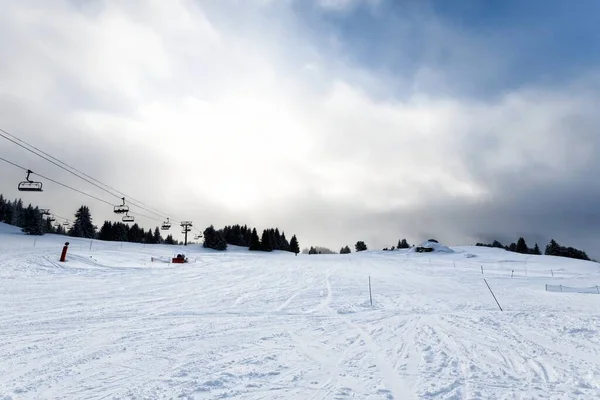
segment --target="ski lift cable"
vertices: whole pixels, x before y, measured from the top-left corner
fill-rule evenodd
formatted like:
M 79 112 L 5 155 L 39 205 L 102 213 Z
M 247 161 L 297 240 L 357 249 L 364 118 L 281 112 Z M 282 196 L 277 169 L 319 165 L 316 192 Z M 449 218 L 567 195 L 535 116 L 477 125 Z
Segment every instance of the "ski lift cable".
M 45 160 L 58 167 L 83 180 L 108 193 L 113 196 L 119 198 L 119 196 L 98 185 L 91 181 L 78 175 L 78 174 L 68 169 L 56 162 L 43 155 L 42 155 L 31 149 L 4 135 L 3 133 L 0 133 L 0 137 L 1 137 L 15 144 Z M 5 131 L 0 129 L 1 132 L 5 132 Z M 37 174 L 40 176 L 42 175 Z
M 32 174 L 34 174 L 42 178 L 59 185 L 89 197 L 106 204 L 112 206 L 112 203 L 103 199 L 80 190 L 68 185 L 62 183 L 35 172 Z
M 112 203 L 100 198 L 75 188 L 71 186 L 67 185 L 55 180 L 38 173 L 32 171 L 32 174 L 36 175 L 42 178 L 76 192 L 111 206 L 113 205 Z M 5 162 L 13 166 L 21 169 L 25 171 L 30 171 L 24 167 L 6 159 L 0 157 L 0 160 Z M 136 212 L 130 211 L 130 213 L 142 217 L 155 221 L 162 222 L 162 220 L 143 214 Z M 172 220 L 172 222 L 180 223 L 181 222 Z M 62 217 L 58 216 L 61 218 L 66 219 Z
M 143 214 L 137 212 L 129 211 L 129 214 L 131 214 L 146 218 L 152 220 L 159 222 L 162 222 L 162 220 Z
M 107 201 L 79 190 L 70 186 L 57 181 L 40 174 L 32 171 L 31 173 L 38 176 L 42 178 L 79 193 L 92 198 L 109 205 L 113 205 L 111 203 Z M 22 169 L 26 171 L 28 171 L 29 170 L 17 164 L 5 159 L 0 157 L 0 160 L 4 161 L 14 166 Z
M 73 221 L 69 219 L 60 215 L 56 214 L 53 213 L 54 216 L 64 220 L 68 222 L 72 222 Z
M 59 164 L 41 155 L 21 144 L 12 139 L 7 137 L 1 133 L 0 133 L 0 137 L 4 138 L 17 145 L 29 151 L 47 161 L 53 164 L 83 180 L 104 191 L 112 195 L 112 196 L 119 197 L 119 196 L 112 192 L 87 179 L 82 177 L 75 172 L 71 171 Z M 163 218 L 163 214 L 159 214 L 145 208 L 141 206 L 130 201 L 131 204 L 146 211 L 150 212 L 159 216 Z M 48 157 L 52 158 L 72 169 L 77 171 L 75 168 L 49 155 Z M 44 154 L 48 154 L 23 141 L 15 137 L 17 141 L 18 140 L 22 142 Z M 14 135 L 12 135 L 0 128 L 0 131 L 14 137 Z M 38 176 L 42 177 L 39 173 Z
M 0 156 L 0 160 L 12 165 L 16 167 L 24 170 L 25 171 L 29 170 L 28 169 L 21 166 L 12 162 L 1 157 Z
M 0 129 L 0 137 L 5 139 L 49 162 L 102 190 L 118 198 L 124 196 L 129 199 L 129 202 L 137 207 L 164 218 L 165 213 L 160 212 L 159 210 L 147 205 L 140 201 L 132 197 L 128 196 L 124 193 L 92 177 L 38 148 L 30 144 L 1 128 Z M 104 186 L 112 190 L 112 191 L 106 189 L 100 185 Z M 150 210 L 146 208 L 153 208 L 155 211 Z M 65 168 L 65 166 L 71 169 L 71 170 Z M 141 204 L 142 205 L 135 204 L 133 202 Z M 80 174 L 86 177 L 86 178 L 79 175 Z M 99 185 L 91 181 L 99 183 Z

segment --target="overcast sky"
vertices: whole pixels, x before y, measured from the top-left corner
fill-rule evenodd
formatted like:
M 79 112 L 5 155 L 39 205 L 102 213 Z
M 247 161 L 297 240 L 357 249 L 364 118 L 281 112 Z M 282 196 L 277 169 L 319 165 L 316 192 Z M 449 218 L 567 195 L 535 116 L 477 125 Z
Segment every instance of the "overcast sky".
M 0 127 L 176 220 L 189 219 L 199 228 L 239 223 L 262 228 L 277 226 L 289 235 L 298 234 L 301 247 L 317 245 L 338 249 L 362 239 L 374 250 L 393 245 L 402 237 L 413 243 L 432 237 L 452 246 L 496 239 L 508 243 L 523 235 L 531 246 L 537 240 L 543 249 L 550 237 L 600 258 L 600 164 L 597 160 L 600 143 L 600 2 L 593 0 L 463 1 L 387 0 L 0 0 Z M 18 197 L 70 218 L 80 204 L 90 205 L 95 224 L 118 219 L 111 207 L 48 182 L 43 194 L 19 194 L 15 186 L 25 175 L 18 169 L 0 162 L 0 192 L 10 198 Z M 118 200 L 0 138 L 0 156 L 112 202 Z M 137 221 L 148 229 L 159 222 L 141 218 Z

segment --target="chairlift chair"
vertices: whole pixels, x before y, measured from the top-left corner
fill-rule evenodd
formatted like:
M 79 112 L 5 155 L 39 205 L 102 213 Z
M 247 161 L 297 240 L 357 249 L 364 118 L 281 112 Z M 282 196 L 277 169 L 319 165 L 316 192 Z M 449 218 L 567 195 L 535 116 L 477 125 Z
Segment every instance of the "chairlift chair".
M 120 214 L 125 213 L 126 213 L 130 210 L 129 209 L 128 205 L 125 204 L 125 199 L 123 196 L 122 200 L 123 204 L 121 205 L 115 205 L 114 208 L 114 213 Z
M 135 218 L 133 216 L 129 216 L 127 213 L 126 215 L 122 217 L 122 221 L 125 222 L 134 222 Z
M 42 216 L 50 216 L 51 214 L 50 215 L 50 210 L 48 209 L 41 209 L 39 210 Z
M 63 226 L 67 226 L 71 224 L 67 221 L 65 221 L 64 223 L 63 221 Z
M 40 182 L 31 181 L 29 178 L 32 172 L 31 170 L 27 170 L 27 174 L 26 181 L 23 181 L 18 184 L 18 190 L 21 191 L 40 192 L 44 191 L 42 189 L 42 183 Z
M 51 222 L 55 222 L 56 221 L 55 217 L 51 214 L 50 214 L 47 219 L 47 220 Z
M 164 222 L 163 223 L 161 227 L 162 230 L 169 230 L 171 226 L 170 221 L 169 223 L 169 218 L 166 218 L 168 219 Z

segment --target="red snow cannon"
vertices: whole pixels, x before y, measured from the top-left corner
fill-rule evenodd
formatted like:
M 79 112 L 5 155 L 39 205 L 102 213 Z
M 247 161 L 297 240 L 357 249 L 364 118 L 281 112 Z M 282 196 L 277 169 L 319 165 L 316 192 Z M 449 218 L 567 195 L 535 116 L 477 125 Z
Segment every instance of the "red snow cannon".
M 187 262 L 187 258 L 182 254 L 177 254 L 177 256 L 172 258 L 172 263 L 185 263 Z

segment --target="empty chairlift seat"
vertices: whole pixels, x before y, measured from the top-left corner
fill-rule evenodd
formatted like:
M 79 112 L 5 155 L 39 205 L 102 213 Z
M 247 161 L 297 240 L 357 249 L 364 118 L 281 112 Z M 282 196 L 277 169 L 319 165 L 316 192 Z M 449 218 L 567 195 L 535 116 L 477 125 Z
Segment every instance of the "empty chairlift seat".
M 125 204 L 125 199 L 123 196 L 122 200 L 123 204 L 121 205 L 115 205 L 114 208 L 114 213 L 120 214 L 124 213 L 128 213 L 129 209 L 128 205 Z
M 42 188 L 42 183 L 40 182 L 31 181 L 29 178 L 32 172 L 31 170 L 27 170 L 27 175 L 26 180 L 19 183 L 18 186 L 18 190 L 21 191 L 35 192 L 39 192 L 43 191 Z

